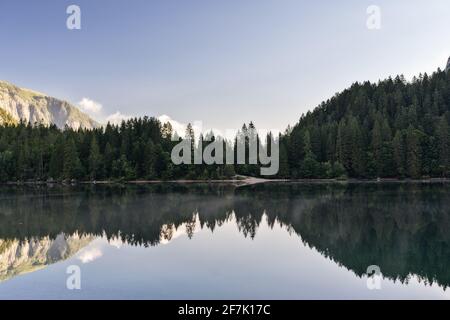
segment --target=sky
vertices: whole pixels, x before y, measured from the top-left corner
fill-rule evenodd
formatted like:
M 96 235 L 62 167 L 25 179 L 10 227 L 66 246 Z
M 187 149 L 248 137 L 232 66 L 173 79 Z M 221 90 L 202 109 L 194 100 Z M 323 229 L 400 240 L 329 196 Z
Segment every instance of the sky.
M 356 81 L 375 81 L 400 74 L 409 78 L 422 72 L 432 72 L 439 67 L 443 69 L 450 54 L 450 2 L 446 0 L 423 1 L 415 0 L 361 0 L 335 1 L 271 0 L 229 0 L 225 1 L 201 0 L 45 0 L 37 1 L 0 0 L 0 79 L 72 102 L 100 121 L 113 120 L 128 116 L 153 116 L 171 119 L 179 125 L 201 120 L 204 128 L 237 129 L 245 122 L 253 121 L 257 128 L 284 130 L 288 124 L 295 124 L 301 115 Z M 66 27 L 67 7 L 74 4 L 81 8 L 81 30 L 70 30 Z M 379 28 L 369 28 L 367 22 L 373 18 L 373 11 L 367 12 L 370 5 L 376 5 L 380 10 Z

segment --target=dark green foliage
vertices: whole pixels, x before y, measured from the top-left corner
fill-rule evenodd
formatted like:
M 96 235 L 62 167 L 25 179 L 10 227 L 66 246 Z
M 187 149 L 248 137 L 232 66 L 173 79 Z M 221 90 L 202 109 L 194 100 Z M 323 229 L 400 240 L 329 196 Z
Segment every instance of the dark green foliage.
M 183 168 L 172 164 L 170 156 L 171 151 L 176 142 L 171 141 L 172 131 L 171 126 L 167 124 L 163 125 L 156 119 L 146 117 L 142 119 L 134 119 L 124 122 L 119 126 L 108 125 L 104 128 L 92 130 L 74 130 L 67 128 L 60 130 L 55 126 L 46 127 L 20 123 L 16 125 L 0 126 L 0 182 L 12 181 L 43 180 L 90 180 L 179 179 L 188 177 L 198 179 L 195 165 L 187 165 Z M 230 177 L 234 175 L 234 166 L 218 165 L 213 172 L 206 171 L 205 178 L 215 178 Z
M 95 179 L 97 176 L 101 174 L 101 167 L 100 169 L 101 163 L 101 156 L 96 138 L 94 136 L 91 141 L 90 153 L 89 158 L 89 174 L 91 179 Z
M 450 176 L 450 73 L 439 71 L 430 76 L 424 75 L 407 82 L 400 76 L 375 83 L 357 83 L 323 103 L 313 111 L 302 116 L 297 124 L 275 138 L 270 133 L 266 138 L 258 136 L 253 122 L 244 125 L 235 138 L 234 144 L 221 140 L 225 150 L 234 150 L 234 159 L 237 160 L 236 142 L 241 142 L 245 147 L 245 163 L 232 165 L 203 163 L 174 165 L 171 160 L 171 150 L 178 142 L 171 139 L 175 134 L 170 124 L 162 124 L 155 118 L 130 119 L 119 126 L 109 125 L 95 130 L 59 130 L 54 126 L 28 125 L 23 123 L 0 126 L 0 181 L 53 180 L 80 180 L 213 179 L 229 178 L 237 173 L 241 175 L 260 176 L 261 162 L 249 153 L 249 143 L 251 139 L 273 141 L 279 145 L 279 173 L 271 178 L 366 178 L 389 177 L 413 178 Z M 200 134 L 201 144 L 194 142 L 194 129 L 190 124 L 186 131 L 186 137 L 191 138 L 191 159 L 197 152 L 201 152 L 217 138 L 211 133 L 204 137 Z M 272 154 L 270 145 L 264 144 L 260 147 Z
M 288 162 L 290 177 L 297 178 L 324 177 L 345 175 L 356 178 L 401 177 L 420 178 L 426 176 L 450 176 L 450 133 L 449 129 L 450 93 L 450 74 L 439 70 L 431 76 L 421 75 L 410 82 L 406 82 L 403 76 L 398 76 L 394 79 L 390 78 L 375 84 L 369 82 L 357 83 L 322 104 L 313 111 L 303 115 L 298 123 L 281 138 L 289 152 L 281 151 L 280 163 Z M 311 170 L 316 167 L 313 158 L 320 162 L 322 170 L 313 174 Z M 312 152 L 305 150 L 305 135 L 309 135 L 308 147 Z M 339 174 L 333 169 L 335 161 L 339 161 Z M 280 170 L 279 176 L 283 177 L 287 169 L 283 167 L 283 174 Z
M 72 138 L 68 138 L 64 147 L 63 158 L 63 178 L 68 179 L 77 178 L 81 178 L 83 174 L 83 169 L 80 161 L 75 143 Z

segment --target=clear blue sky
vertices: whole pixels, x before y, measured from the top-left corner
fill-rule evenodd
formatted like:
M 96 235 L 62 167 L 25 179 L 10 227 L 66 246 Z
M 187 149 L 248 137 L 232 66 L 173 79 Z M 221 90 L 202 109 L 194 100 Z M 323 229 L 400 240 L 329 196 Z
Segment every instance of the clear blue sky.
M 284 129 L 286 125 L 295 123 L 303 112 L 309 110 L 355 81 L 376 80 L 401 73 L 409 76 L 443 67 L 450 52 L 450 1 L 399 0 L 367 1 L 236 0 L 218 1 L 208 0 L 42 0 L 38 1 L 2 0 L 0 4 L 0 79 L 77 103 L 83 98 L 93 99 L 103 105 L 103 116 L 119 111 L 127 115 L 167 115 L 183 123 L 201 119 L 206 126 L 222 129 L 239 127 L 243 121 L 253 120 L 258 127 Z M 82 30 L 72 32 L 66 28 L 66 7 L 74 3 L 81 7 Z M 381 8 L 381 30 L 368 30 L 366 8 L 373 3 Z

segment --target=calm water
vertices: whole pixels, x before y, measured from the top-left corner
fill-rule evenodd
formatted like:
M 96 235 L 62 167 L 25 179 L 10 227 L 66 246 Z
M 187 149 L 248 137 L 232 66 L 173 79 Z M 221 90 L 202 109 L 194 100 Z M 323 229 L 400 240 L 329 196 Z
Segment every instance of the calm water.
M 117 298 L 160 299 L 228 299 L 376 298 L 450 298 L 450 268 L 450 186 L 438 184 L 263 184 L 238 187 L 223 185 L 174 185 L 135 187 L 56 187 L 52 188 L 4 187 L 0 188 L 0 299 L 62 298 L 66 299 Z M 369 265 L 378 265 L 383 275 L 380 290 L 368 290 L 366 271 Z M 67 290 L 67 267 L 79 265 L 81 273 L 81 290 Z

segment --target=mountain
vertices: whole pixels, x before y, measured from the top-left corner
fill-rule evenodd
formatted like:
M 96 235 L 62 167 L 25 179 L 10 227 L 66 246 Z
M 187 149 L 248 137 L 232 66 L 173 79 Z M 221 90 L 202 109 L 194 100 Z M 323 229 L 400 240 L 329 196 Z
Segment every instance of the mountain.
M 16 124 L 17 122 L 6 110 L 0 109 L 0 125 L 7 125 Z
M 450 69 L 450 57 L 449 57 L 445 71 L 448 72 Z
M 98 123 L 82 112 L 76 107 L 65 101 L 54 98 L 47 95 L 30 90 L 18 87 L 5 81 L 0 81 L 0 124 L 18 122 L 21 120 L 32 123 L 41 123 L 45 125 L 55 124 L 58 128 L 64 128 L 66 125 L 74 129 L 81 128 L 91 129 L 97 127 Z

